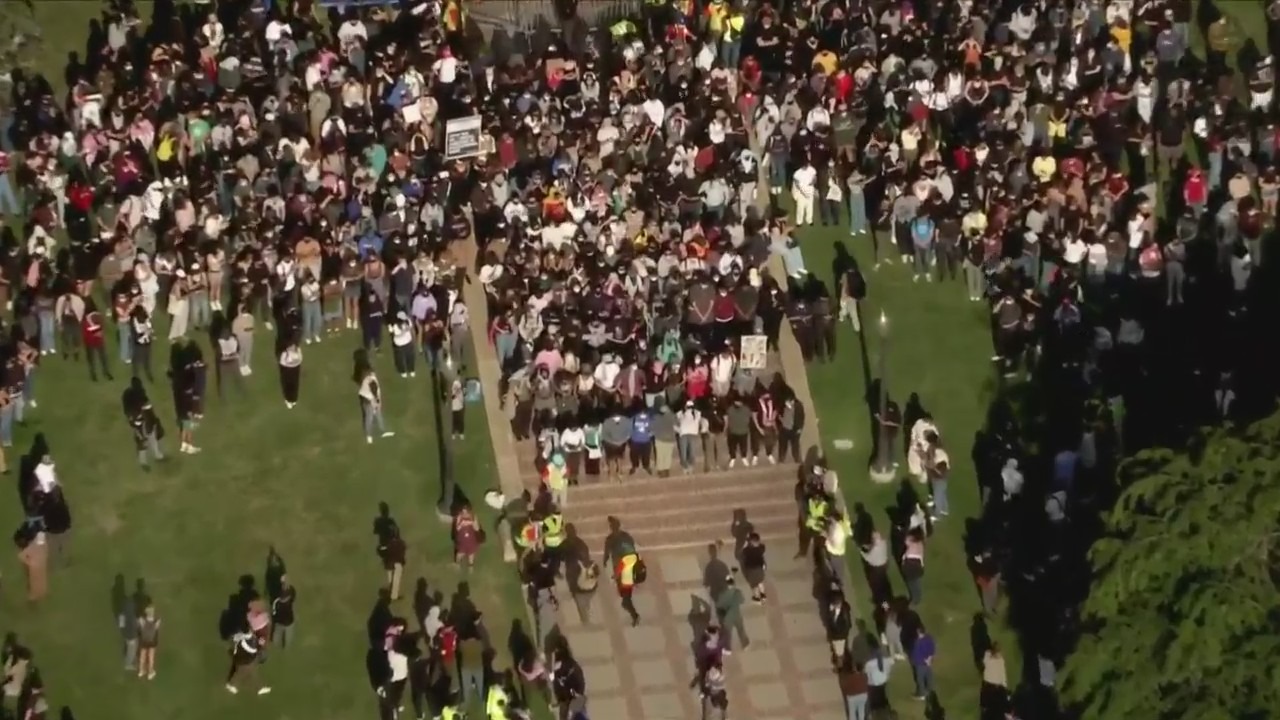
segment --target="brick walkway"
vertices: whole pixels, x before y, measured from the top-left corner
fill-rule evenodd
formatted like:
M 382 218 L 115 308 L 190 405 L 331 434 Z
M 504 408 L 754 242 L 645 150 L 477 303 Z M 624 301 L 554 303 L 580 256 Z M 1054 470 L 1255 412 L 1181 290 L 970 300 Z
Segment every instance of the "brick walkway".
M 703 579 L 710 559 L 706 551 L 681 550 L 647 555 L 648 581 L 637 589 L 634 599 L 643 623 L 633 629 L 611 585 L 602 584 L 592 604 L 593 624 L 584 626 L 565 586 L 560 588 L 559 627 L 585 671 L 590 716 L 615 720 L 701 720 L 701 705 L 695 689 L 691 687 L 695 674 L 692 646 L 713 613 Z M 748 605 L 744 612 L 750 647 L 737 650 L 725 660 L 729 698 L 729 717 L 738 720 L 844 720 L 845 716 L 813 590 L 813 573 L 809 560 L 792 560 L 794 544 L 776 540 L 769 548 L 768 602 L 764 606 Z

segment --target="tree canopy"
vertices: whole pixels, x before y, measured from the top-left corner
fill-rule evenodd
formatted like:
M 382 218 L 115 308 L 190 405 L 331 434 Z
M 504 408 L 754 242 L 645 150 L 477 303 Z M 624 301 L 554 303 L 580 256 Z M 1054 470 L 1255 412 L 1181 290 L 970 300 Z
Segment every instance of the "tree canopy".
M 1083 633 L 1063 672 L 1062 699 L 1093 720 L 1171 719 L 1228 720 L 1280 717 L 1280 591 L 1280 413 L 1243 429 L 1214 429 L 1201 432 L 1184 452 L 1166 449 L 1144 451 L 1119 466 L 1120 498 L 1105 519 L 1105 533 L 1089 552 L 1095 580 L 1081 616 Z

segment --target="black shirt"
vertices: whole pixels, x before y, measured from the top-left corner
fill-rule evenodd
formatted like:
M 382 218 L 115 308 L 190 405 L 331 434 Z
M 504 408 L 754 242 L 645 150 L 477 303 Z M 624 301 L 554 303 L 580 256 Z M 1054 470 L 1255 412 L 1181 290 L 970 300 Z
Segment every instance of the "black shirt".
M 273 601 L 271 610 L 273 622 L 279 625 L 290 626 L 295 622 L 294 605 L 296 598 L 296 589 L 290 585 L 282 590 L 281 594 Z

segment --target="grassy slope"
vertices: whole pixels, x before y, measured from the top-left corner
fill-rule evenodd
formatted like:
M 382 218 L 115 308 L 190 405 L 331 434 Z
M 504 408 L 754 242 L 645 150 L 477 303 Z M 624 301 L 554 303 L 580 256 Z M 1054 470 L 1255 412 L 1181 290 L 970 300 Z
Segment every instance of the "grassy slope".
M 370 526 L 378 500 L 389 502 L 410 546 L 407 590 L 420 575 L 449 598 L 462 578 L 451 564 L 450 536 L 433 511 L 440 487 L 428 373 L 403 381 L 395 376 L 389 356 L 376 360 L 388 394 L 388 423 L 399 435 L 370 447 L 364 444 L 350 384 L 350 354 L 359 341 L 354 332 L 305 350 L 301 404 L 287 412 L 280 398 L 269 332 L 259 332 L 249 397 L 217 402 L 211 378 L 207 418 L 196 439 L 206 452 L 194 459 L 178 455 L 170 394 L 163 384 L 151 392 L 170 434 L 164 445 L 173 458 L 146 475 L 137 468 L 130 435 L 118 410 L 123 370 L 113 356 L 116 383 L 89 384 L 83 364 L 47 358 L 37 382 L 40 407 L 17 435 L 17 451 L 23 451 L 38 430 L 49 437 L 74 514 L 73 566 L 52 576 L 52 596 L 40 608 L 27 607 L 15 558 L 4 552 L 0 562 L 8 589 L 0 598 L 0 611 L 35 654 L 56 705 L 67 704 L 81 714 L 99 710 L 118 717 L 224 717 L 243 702 L 264 706 L 254 713 L 281 718 L 346 718 L 374 712 L 364 670 L 366 620 L 382 578 Z M 227 659 L 217 632 L 219 616 L 240 574 L 253 573 L 261 586 L 267 547 L 275 544 L 299 590 L 299 648 L 272 659 L 262 670 L 277 692 L 263 700 L 229 696 L 220 688 Z M 157 681 L 142 684 L 120 670 L 110 590 L 117 572 L 132 582 L 143 577 L 165 623 Z M 76 1 L 35 4 L 44 39 L 37 60 L 58 86 L 67 51 L 82 50 L 88 19 L 100 11 L 100 2 Z M 475 602 L 484 611 L 501 651 L 514 616 L 522 616 L 520 592 L 491 544 L 470 581 Z M 459 486 L 475 499 L 496 482 L 483 411 L 471 409 L 468 438 L 458 445 Z M 13 498 L 0 505 L 0 527 L 15 527 L 22 517 Z M 396 609 L 411 616 L 407 600 Z

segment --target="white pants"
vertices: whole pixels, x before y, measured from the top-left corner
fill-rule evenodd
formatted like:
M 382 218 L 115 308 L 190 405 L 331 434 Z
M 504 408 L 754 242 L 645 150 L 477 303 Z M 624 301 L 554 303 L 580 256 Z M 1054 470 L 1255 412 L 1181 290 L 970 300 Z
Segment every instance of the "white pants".
M 1251 103 L 1250 110 L 1263 109 L 1267 109 L 1271 104 L 1274 92 L 1275 91 L 1270 90 L 1262 92 L 1251 92 Z
M 793 198 L 795 202 L 795 226 L 808 225 L 812 225 L 814 221 L 814 196 L 807 197 L 797 191 L 793 193 Z

